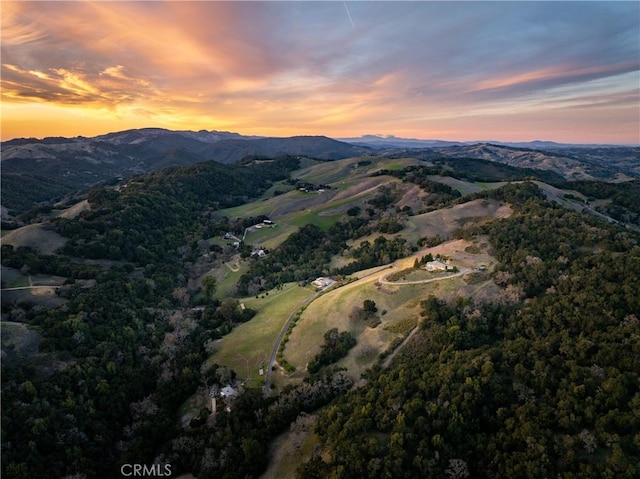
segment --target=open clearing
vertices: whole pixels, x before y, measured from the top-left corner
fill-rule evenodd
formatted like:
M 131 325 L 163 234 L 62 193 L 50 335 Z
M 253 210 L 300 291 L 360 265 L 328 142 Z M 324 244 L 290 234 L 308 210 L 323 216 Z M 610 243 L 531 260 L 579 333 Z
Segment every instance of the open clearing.
M 461 276 L 448 275 L 439 273 L 433 274 L 429 279 L 437 278 L 437 281 L 421 284 L 379 284 L 380 278 L 388 275 L 391 270 L 383 267 L 374 269 L 377 273 L 366 276 L 355 282 L 329 292 L 321 296 L 308 306 L 292 331 L 284 352 L 285 359 L 297 369 L 292 379 L 304 375 L 307 363 L 319 352 L 324 333 L 333 327 L 341 331 L 349 331 L 356 336 L 358 342 L 347 357 L 338 362 L 339 366 L 346 367 L 353 378 L 357 379 L 364 370 L 373 365 L 381 353 L 387 349 L 395 338 L 403 336 L 408 330 L 406 324 L 413 318 L 419 318 L 419 302 L 432 294 L 439 297 L 466 296 L 471 292 Z M 396 261 L 395 265 L 399 270 L 412 268 L 415 260 L 427 254 L 448 256 L 452 264 L 462 269 L 470 270 L 481 265 L 491 267 L 497 261 L 486 252 L 485 237 L 473 242 L 462 240 L 449 241 L 438 246 L 420 251 L 409 257 Z M 380 322 L 376 327 L 369 327 L 375 321 L 359 319 L 354 311 L 361 308 L 365 299 L 375 300 Z M 478 253 L 469 253 L 470 246 L 476 246 Z
M 29 286 L 29 281 L 28 277 L 23 275 L 16 269 L 4 266 L 0 266 L 0 277 L 2 281 L 2 288 L 11 288 Z
M 78 215 L 84 211 L 87 211 L 91 209 L 89 204 L 87 200 L 84 200 L 66 209 L 60 211 L 53 215 L 55 217 L 59 217 L 67 219 L 74 219 L 78 217 Z
M 296 171 L 292 176 L 317 184 L 332 184 L 349 179 L 361 179 L 369 176 L 373 173 L 382 169 L 400 169 L 412 165 L 421 164 L 420 161 L 412 158 L 396 159 L 391 160 L 387 158 L 367 156 L 365 157 L 357 157 L 330 162 L 326 162 Z
M 302 413 L 290 427 L 288 431 L 280 435 L 271 443 L 270 450 L 271 459 L 267 469 L 260 479 L 274 479 L 291 478 L 295 477 L 295 471 L 298 465 L 309 459 L 312 455 L 319 440 L 317 436 L 313 431 L 313 427 L 315 422 L 315 415 Z
M 46 308 L 54 308 L 65 304 L 68 300 L 60 297 L 57 293 L 58 288 L 64 284 L 66 280 L 64 277 L 51 275 L 24 275 L 19 271 L 13 268 L 2 266 L 1 270 L 2 286 L 2 290 L 0 298 L 3 304 L 6 304 L 26 302 Z
M 400 234 L 409 241 L 416 242 L 419 238 L 439 235 L 444 238 L 448 237 L 453 231 L 469 222 L 479 222 L 486 218 L 502 218 L 510 216 L 512 212 L 510 207 L 494 200 L 478 199 L 450 207 L 414 216 L 408 218 L 407 224 Z
M 388 239 L 392 239 L 399 236 L 415 244 L 422 238 L 439 235 L 443 238 L 449 237 L 455 230 L 468 223 L 479 223 L 494 218 L 508 218 L 512 213 L 511 207 L 494 200 L 479 199 L 468 202 L 422 214 L 408 217 L 404 229 L 394 234 L 383 234 L 376 232 L 353 241 L 347 241 L 348 246 L 358 246 L 365 241 L 373 242 L 377 237 L 382 236 Z M 351 262 L 348 259 L 336 257 L 332 266 L 338 267 Z
M 230 333 L 216 343 L 217 350 L 209 360 L 209 364 L 218 363 L 234 369 L 240 378 L 247 381 L 250 386 L 261 387 L 263 381 L 259 374 L 259 368 L 267 363 L 277 337 L 289 316 L 295 310 L 310 296 L 314 293 L 313 289 L 300 287 L 293 283 L 283 285 L 282 290 L 274 290 L 257 298 L 247 298 L 239 300 L 248 307 L 259 312 L 248 322 L 239 325 Z
M 229 263 L 224 263 L 219 267 L 212 270 L 204 274 L 203 277 L 211 274 L 216 278 L 217 284 L 215 297 L 221 300 L 228 296 L 232 296 L 235 294 L 237 282 L 241 275 L 248 271 L 249 267 L 247 261 L 239 259 L 239 255 Z
M 507 182 L 497 182 L 489 183 L 473 182 L 462 180 L 447 176 L 434 175 L 430 175 L 426 177 L 433 181 L 445 184 L 459 191 L 464 195 L 490 189 L 495 189 L 505 185 Z
M 2 237 L 2 244 L 12 245 L 16 248 L 22 246 L 31 248 L 45 254 L 52 254 L 66 243 L 67 239 L 40 223 L 22 227 L 12 231 Z
M 13 303 L 18 304 L 24 302 L 43 307 L 48 309 L 60 307 L 68 302 L 68 300 L 57 295 L 57 287 L 53 286 L 40 286 L 32 288 L 15 290 L 2 290 L 2 303 Z

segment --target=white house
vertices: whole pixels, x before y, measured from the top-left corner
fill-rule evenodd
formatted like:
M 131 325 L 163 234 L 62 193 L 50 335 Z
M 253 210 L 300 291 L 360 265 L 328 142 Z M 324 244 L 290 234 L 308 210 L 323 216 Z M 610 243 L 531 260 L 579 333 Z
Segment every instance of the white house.
M 428 271 L 434 272 L 435 271 L 447 271 L 453 269 L 453 267 L 448 265 L 445 263 L 439 260 L 434 260 L 436 261 L 431 261 L 426 263 L 425 268 Z
M 335 281 L 329 278 L 320 277 L 310 283 L 313 285 L 318 288 L 324 288 L 332 285 L 335 284 Z

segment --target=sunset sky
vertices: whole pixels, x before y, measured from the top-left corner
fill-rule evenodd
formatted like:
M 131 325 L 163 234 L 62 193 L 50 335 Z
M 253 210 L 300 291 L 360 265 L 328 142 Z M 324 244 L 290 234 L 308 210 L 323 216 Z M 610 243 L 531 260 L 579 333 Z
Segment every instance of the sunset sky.
M 575 143 L 640 143 L 640 2 L 626 2 L 340 2 L 182 2 L 2 2 L 2 138 L 93 135 L 139 127 L 232 131 L 247 135 L 283 136 L 324 135 L 336 138 L 375 134 L 426 139 L 524 141 L 539 139 Z

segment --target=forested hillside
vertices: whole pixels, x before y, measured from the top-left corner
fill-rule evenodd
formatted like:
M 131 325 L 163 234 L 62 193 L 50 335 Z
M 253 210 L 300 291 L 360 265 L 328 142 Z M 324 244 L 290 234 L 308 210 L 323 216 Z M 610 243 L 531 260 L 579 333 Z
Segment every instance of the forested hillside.
M 35 206 L 64 200 L 66 196 L 74 193 L 81 194 L 91 187 L 116 177 L 127 178 L 136 175 L 153 172 L 169 166 L 188 165 L 210 160 L 227 164 L 237 164 L 246 158 L 265 157 L 271 158 L 290 155 L 330 160 L 346 158 L 368 152 L 368 147 L 352 145 L 322 136 L 299 136 L 288 138 L 263 138 L 216 131 L 174 131 L 157 128 L 145 128 L 107 134 L 91 138 L 77 137 L 73 138 L 15 139 L 2 143 L 2 199 L 3 215 L 19 216 Z
M 2 478 L 118 478 L 121 463 L 171 464 L 173 476 L 190 472 L 200 479 L 260 477 L 270 461 L 270 442 L 289 429 L 301 413 L 318 412 L 316 454 L 298 470 L 298 477 L 487 477 L 637 477 L 640 460 L 640 321 L 640 239 L 634 231 L 552 204 L 529 178 L 535 177 L 584 196 L 571 201 L 589 203 L 626 224 L 637 221 L 638 185 L 568 182 L 553 173 L 520 169 L 483 160 L 442 159 L 416 166 L 391 166 L 384 157 L 348 163 L 326 187 L 342 194 L 325 206 L 320 191 L 293 185 L 313 185 L 315 161 L 304 171 L 298 157 L 256 158 L 233 166 L 209 162 L 166 169 L 88 192 L 89 205 L 75 216 L 48 218 L 46 225 L 67 239 L 53 255 L 20 246 L 2 245 L 2 265 L 28 285 L 37 274 L 59 278 L 55 307 L 28 301 L 3 303 L 3 320 L 28 326 L 38 335 L 37 353 L 20 357 L 19 347 L 2 366 Z M 319 276 L 333 276 L 338 289 L 364 270 L 406 260 L 421 249 L 456 237 L 483 244 L 494 264 L 444 283 L 442 297 L 423 295 L 420 288 L 396 295 L 416 304 L 395 328 L 408 336 L 388 335 L 360 381 L 334 365 L 360 346 L 353 332 L 330 328 L 316 336 L 318 351 L 290 382 L 270 390 L 240 381 L 238 369 L 210 361 L 220 341 L 256 320 L 258 312 L 242 303 L 272 297 L 287 285 L 297 288 L 301 299 L 318 297 L 309 282 Z M 451 238 L 426 235 L 414 222 L 427 218 L 419 213 L 483 200 L 510 214 L 450 220 Z M 355 297 L 363 316 L 346 309 L 339 313 L 366 333 L 379 332 L 384 314 L 368 297 Z M 210 390 L 232 384 L 238 387 L 236 402 L 212 414 Z M 457 294 L 455 289 L 477 284 L 500 292 L 494 295 Z M 433 176 L 459 179 L 471 195 L 436 180 Z M 281 218 L 270 221 L 268 214 L 279 201 L 289 201 Z M 300 298 L 277 315 L 301 317 Z M 309 199 L 332 211 L 326 216 L 312 215 Z M 252 214 L 225 215 L 223 209 L 247 205 Z M 396 294 L 373 281 L 368 285 L 382 296 Z M 266 237 L 276 246 L 252 255 Z M 198 393 L 205 401 L 189 403 Z
M 185 167 L 173 167 L 157 173 L 133 179 L 118 190 L 99 188 L 89 192 L 88 198 L 92 210 L 84 215 L 81 221 L 60 219 L 56 221 L 56 228 L 62 235 L 72 240 L 65 246 L 64 253 L 87 258 L 102 258 L 124 260 L 146 265 L 166 260 L 168 255 L 175 255 L 178 247 L 184 245 L 200 223 L 204 227 L 212 227 L 209 214 L 221 208 L 238 205 L 263 193 L 275 181 L 287 178 L 290 171 L 297 167 L 299 161 L 291 156 L 275 161 L 260 162 L 251 167 L 245 166 L 227 166 L 212 162 L 201 163 Z
M 357 478 L 397 477 L 504 478 L 559 477 L 571 478 L 596 477 L 635 478 L 640 472 L 639 376 L 640 372 L 640 249 L 637 236 L 594 221 L 578 213 L 565 211 L 538 198 L 519 203 L 517 213 L 508 219 L 495 220 L 483 227 L 459 231 L 464 236 L 488 233 L 502 266 L 495 273 L 496 281 L 515 295 L 516 302 L 509 305 L 487 304 L 463 297 L 451 305 L 432 297 L 422 301 L 422 327 L 387 370 L 375 369 L 369 376 L 367 385 L 342 398 L 321 413 L 317 428 L 324 446 L 323 456 L 316 456 L 299 470 L 298 478 L 329 477 Z
M 211 302 L 206 320 L 196 321 L 184 306 L 181 290 L 186 276 L 184 257 L 177 248 L 207 234 L 228 229 L 227 219 L 210 217 L 222 205 L 233 205 L 259 195 L 275 181 L 286 178 L 299 160 L 286 158 L 249 166 L 226 167 L 213 163 L 171 169 L 132 181 L 119 190 L 101 188 L 89 193 L 91 209 L 78 220 L 57 219 L 55 227 L 71 240 L 59 254 L 46 256 L 22 247 L 3 246 L 2 265 L 28 270 L 32 274 L 43 273 L 67 276 L 69 284 L 59 294 L 68 301 L 62 308 L 46 309 L 31 304 L 5 305 L 3 311 L 10 320 L 23 322 L 38 330 L 43 337 L 38 356 L 9 367 L 3 362 L 3 445 L 2 476 L 19 478 L 56 477 L 82 472 L 83 477 L 115 477 L 118 465 L 128 460 L 151 462 L 160 447 L 176 435 L 175 415 L 178 408 L 204 380 L 200 368 L 205 359 L 204 342 L 217 336 L 221 322 L 240 320 L 241 313 L 223 316 L 220 302 Z M 114 266 L 103 268 L 86 265 L 79 261 L 93 258 L 110 259 Z M 92 279 L 93 286 L 75 280 Z

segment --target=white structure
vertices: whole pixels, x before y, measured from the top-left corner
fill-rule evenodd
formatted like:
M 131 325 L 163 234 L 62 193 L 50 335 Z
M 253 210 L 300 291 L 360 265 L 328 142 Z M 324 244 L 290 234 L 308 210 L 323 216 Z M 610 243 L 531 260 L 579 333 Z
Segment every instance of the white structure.
M 452 268 L 454 267 L 450 266 L 443 262 L 439 260 L 434 260 L 436 261 L 431 261 L 426 263 L 425 269 L 432 272 L 437 271 L 446 271 L 454 269 Z
M 220 396 L 225 399 L 230 399 L 234 398 L 238 395 L 238 391 L 233 388 L 232 386 L 228 385 L 221 389 L 220 391 Z
M 324 288 L 329 286 L 335 283 L 334 281 L 329 278 L 320 277 L 313 281 L 312 280 L 312 285 L 313 285 L 318 288 Z

